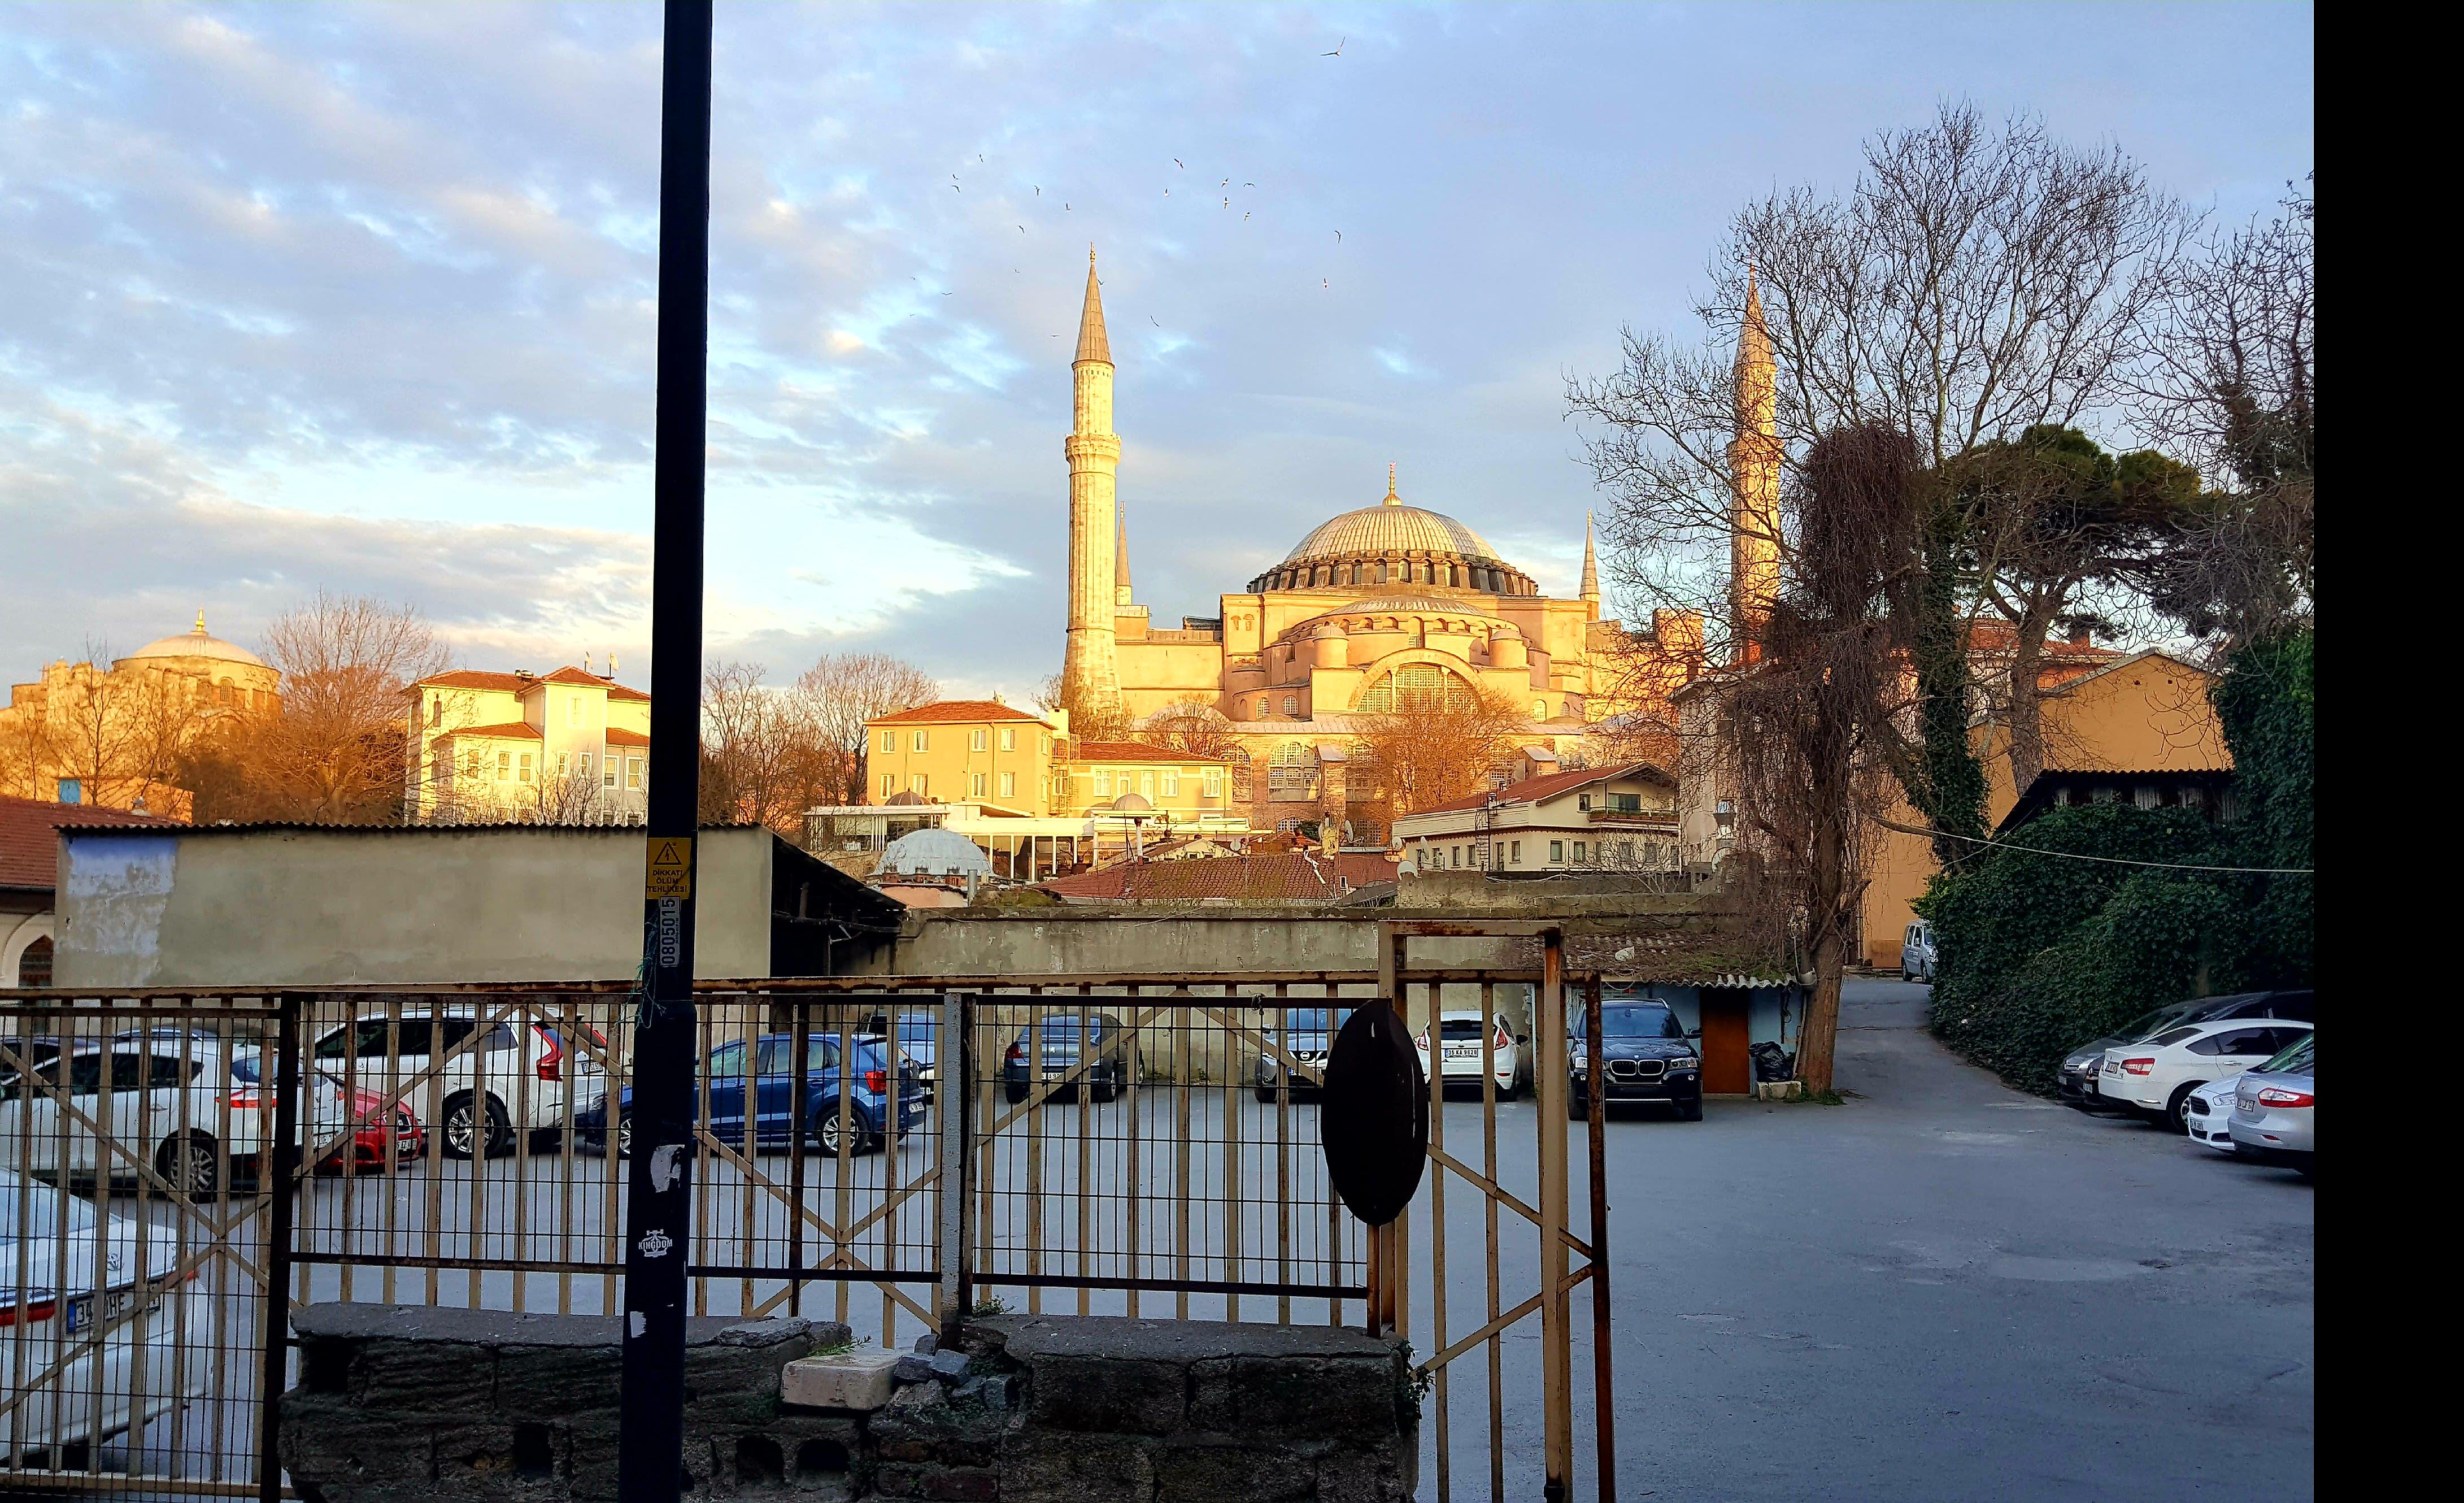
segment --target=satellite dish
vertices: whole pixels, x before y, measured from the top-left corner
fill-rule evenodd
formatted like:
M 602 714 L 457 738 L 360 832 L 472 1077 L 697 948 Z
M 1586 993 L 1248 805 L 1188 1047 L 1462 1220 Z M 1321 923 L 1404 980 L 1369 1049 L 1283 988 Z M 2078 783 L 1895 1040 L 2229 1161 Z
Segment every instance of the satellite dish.
M 1331 1181 L 1347 1207 L 1367 1226 L 1383 1227 L 1400 1216 L 1416 1193 L 1427 1164 L 1428 1095 L 1416 1047 L 1404 1021 L 1383 1002 L 1359 1006 L 1337 1033 L 1327 1057 L 1319 1116 L 1322 1144 Z

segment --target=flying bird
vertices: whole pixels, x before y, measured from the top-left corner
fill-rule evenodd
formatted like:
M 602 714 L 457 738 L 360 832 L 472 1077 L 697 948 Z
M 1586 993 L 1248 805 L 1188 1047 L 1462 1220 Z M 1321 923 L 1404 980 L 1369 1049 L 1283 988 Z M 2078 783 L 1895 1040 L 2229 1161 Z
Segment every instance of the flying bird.
M 1040 197 L 1040 186 L 1033 186 L 1034 189 L 1035 195 Z
M 1185 166 L 1177 157 L 1171 159 L 1174 160 L 1177 167 L 1185 170 Z
M 1323 54 L 1321 55 L 1331 56 L 1340 55 L 1344 45 L 1348 43 L 1348 34 L 1340 40 L 1336 49 Z
M 1229 205 L 1228 195 L 1222 201 L 1222 206 L 1228 209 Z
M 1159 321 L 1155 320 L 1155 318 L 1151 314 L 1151 323 L 1159 328 L 1160 326 Z
M 1021 231 L 1019 232 L 1023 233 L 1026 232 L 1024 226 L 1022 224 L 1016 227 Z
M 953 296 L 953 292 L 949 291 L 945 291 L 939 295 L 945 297 Z
M 1251 216 L 1251 211 L 1245 211 L 1243 216 L 1244 222 L 1248 221 Z
M 1331 290 L 1331 279 L 1322 279 L 1322 289 Z
M 1228 187 L 1229 181 L 1228 177 L 1219 184 L 1219 188 Z
M 1342 232 L 1338 231 L 1333 232 L 1338 244 L 1342 241 Z
M 1257 186 L 1254 182 L 1243 183 L 1244 188 L 1253 188 Z

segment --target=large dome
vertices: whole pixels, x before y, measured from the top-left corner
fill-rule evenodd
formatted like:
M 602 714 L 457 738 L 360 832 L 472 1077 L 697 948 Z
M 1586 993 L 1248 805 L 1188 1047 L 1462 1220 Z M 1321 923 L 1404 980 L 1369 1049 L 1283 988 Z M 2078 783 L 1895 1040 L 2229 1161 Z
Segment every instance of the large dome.
M 225 661 L 260 669 L 268 668 L 261 658 L 242 648 L 208 633 L 202 610 L 190 632 L 164 638 L 148 644 L 122 660 L 178 658 Z
M 1391 470 L 1389 489 L 1381 503 L 1342 513 L 1316 527 L 1275 567 L 1249 583 L 1251 591 L 1348 588 L 1363 586 L 1430 586 L 1481 593 L 1527 595 L 1537 592 L 1530 579 L 1502 561 L 1488 542 L 1458 519 L 1400 501 Z
M 1316 527 L 1285 559 L 1287 564 L 1323 559 L 1412 552 L 1486 559 L 1497 557 L 1491 545 L 1469 527 L 1442 514 L 1398 503 L 1381 503 L 1338 515 Z

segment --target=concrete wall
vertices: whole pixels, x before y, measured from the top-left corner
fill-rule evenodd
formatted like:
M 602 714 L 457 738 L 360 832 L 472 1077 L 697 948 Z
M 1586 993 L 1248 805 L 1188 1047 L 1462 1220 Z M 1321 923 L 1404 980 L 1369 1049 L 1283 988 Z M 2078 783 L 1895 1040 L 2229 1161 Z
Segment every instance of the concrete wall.
M 113 834 L 63 830 L 56 984 L 62 987 L 275 985 L 631 979 L 642 959 L 645 835 L 638 829 L 529 828 L 371 829 L 263 829 Z M 702 831 L 697 860 L 697 970 L 710 977 L 767 976 L 771 969 L 772 834 L 759 829 Z

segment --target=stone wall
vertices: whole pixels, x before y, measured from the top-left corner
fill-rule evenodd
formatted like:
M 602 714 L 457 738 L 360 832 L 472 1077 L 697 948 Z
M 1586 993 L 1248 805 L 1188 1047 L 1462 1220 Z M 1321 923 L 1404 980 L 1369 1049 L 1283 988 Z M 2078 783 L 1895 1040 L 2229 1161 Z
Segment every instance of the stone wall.
M 959 1348 L 898 1358 L 848 1345 L 846 1326 L 795 1319 L 689 1322 L 684 1493 L 693 1500 L 923 1498 L 1011 1503 L 1203 1503 L 1238 1499 L 1399 1503 L 1414 1492 L 1419 1414 L 1400 1347 L 1344 1329 L 1093 1317 L 1000 1316 L 970 1323 Z M 294 1487 L 308 1503 L 392 1503 L 396 1500 L 552 1503 L 616 1497 L 620 1354 L 614 1318 L 334 1303 L 294 1311 L 302 1356 L 300 1384 L 283 1397 L 279 1449 Z

